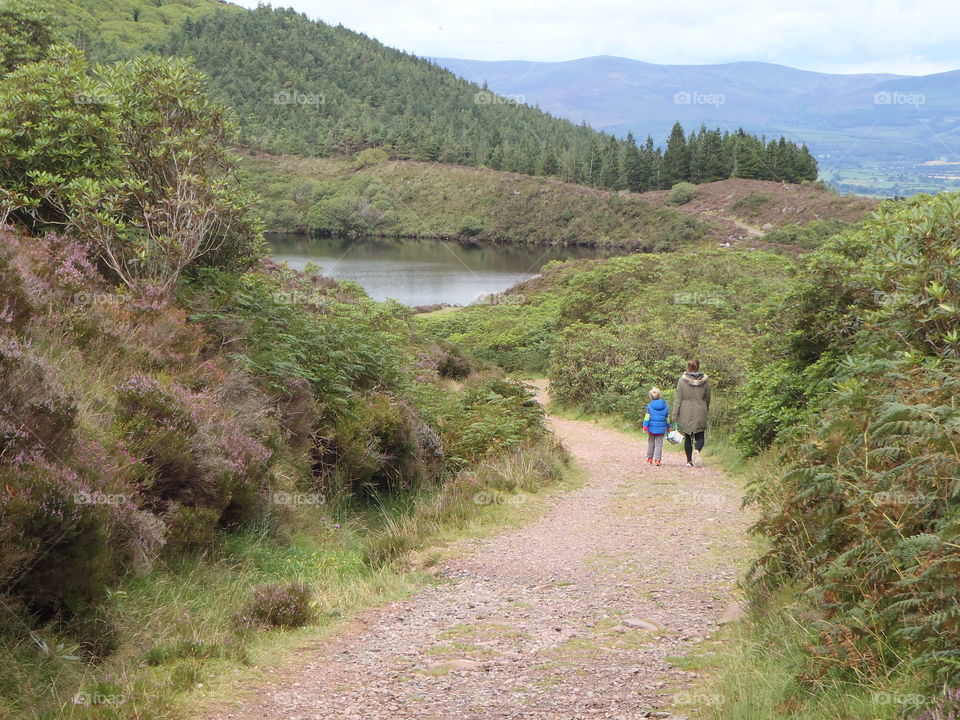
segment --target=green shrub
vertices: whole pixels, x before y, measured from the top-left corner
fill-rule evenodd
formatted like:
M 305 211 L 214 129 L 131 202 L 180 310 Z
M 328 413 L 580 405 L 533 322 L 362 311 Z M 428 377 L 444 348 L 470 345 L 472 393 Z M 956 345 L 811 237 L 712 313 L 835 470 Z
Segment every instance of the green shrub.
M 314 205 L 309 214 L 308 223 L 311 230 L 328 233 L 339 236 L 355 236 L 373 233 L 388 224 L 389 220 L 387 213 L 365 196 L 348 192 L 320 200 Z
M 204 77 L 187 59 L 148 56 L 91 69 L 80 49 L 63 43 L 36 50 L 38 54 L 0 78 L 0 127 L 22 129 L 17 135 L 0 135 L 0 184 L 4 189 L 4 215 L 37 229 L 49 224 L 58 224 L 95 246 L 101 265 L 110 269 L 114 279 L 128 285 L 145 284 L 169 294 L 183 272 L 201 264 L 246 267 L 263 253 L 259 222 L 248 209 L 251 199 L 234 185 L 227 150 L 233 131 L 226 107 L 209 100 Z
M 782 436 L 786 439 L 804 418 L 818 410 L 819 398 L 829 389 L 829 380 L 862 323 L 857 308 L 865 309 L 876 305 L 876 292 L 860 273 L 872 250 L 872 244 L 865 234 L 851 231 L 831 238 L 808 257 L 782 297 L 773 299 L 763 312 L 759 325 L 762 330 L 754 343 L 750 368 L 751 379 L 739 393 L 736 412 L 743 419 L 733 439 L 748 454 L 755 454 Z
M 463 392 L 457 414 L 449 419 L 444 436 L 450 461 L 462 467 L 478 461 L 491 454 L 498 454 L 519 446 L 524 442 L 541 437 L 545 432 L 543 409 L 525 384 L 507 379 L 479 377 L 467 383 Z
M 756 193 L 742 197 L 731 205 L 731 209 L 749 216 L 759 215 L 762 210 L 773 200 L 772 196 L 765 193 Z
M 695 184 L 688 182 L 681 182 L 673 185 L 667 197 L 667 203 L 674 205 L 683 205 L 693 200 L 698 194 L 699 190 Z
M 469 216 L 464 216 L 458 229 L 458 234 L 463 236 L 470 237 L 480 234 L 485 228 L 483 221 L 475 217 L 467 215 Z
M 437 434 L 419 418 L 414 409 L 407 404 L 383 393 L 367 395 L 353 414 L 338 421 L 326 449 L 326 464 L 336 464 L 341 476 L 349 478 L 351 494 L 363 497 L 397 493 L 411 490 L 421 482 L 436 478 L 444 450 Z
M 838 220 L 833 219 L 829 220 L 815 220 L 803 225 L 795 224 L 769 232 L 764 237 L 764 242 L 788 244 L 797 246 L 804 249 L 811 250 L 818 248 L 831 237 L 853 228 L 853 224 Z
M 353 157 L 353 164 L 354 168 L 359 169 L 385 162 L 389 159 L 389 154 L 384 150 L 380 148 L 368 148 L 356 153 Z

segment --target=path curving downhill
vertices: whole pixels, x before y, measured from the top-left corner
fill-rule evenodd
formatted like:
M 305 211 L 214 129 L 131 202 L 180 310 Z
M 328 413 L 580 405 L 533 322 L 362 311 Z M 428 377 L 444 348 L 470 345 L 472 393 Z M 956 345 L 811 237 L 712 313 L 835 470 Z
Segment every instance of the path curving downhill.
M 740 509 L 740 490 L 716 468 L 683 468 L 682 453 L 668 452 L 663 467 L 646 466 L 646 440 L 585 422 L 550 417 L 551 425 L 585 474 L 585 486 L 552 499 L 548 512 L 524 527 L 472 542 L 470 551 L 441 567 L 447 581 L 425 589 L 406 601 L 371 610 L 329 642 L 302 651 L 275 670 L 266 686 L 238 687 L 238 699 L 209 716 L 209 720 L 464 720 L 609 718 L 684 717 L 670 713 L 675 703 L 701 699 L 693 688 L 694 674 L 673 667 L 667 658 L 681 656 L 710 636 L 731 600 L 741 558 L 747 554 L 747 517 Z

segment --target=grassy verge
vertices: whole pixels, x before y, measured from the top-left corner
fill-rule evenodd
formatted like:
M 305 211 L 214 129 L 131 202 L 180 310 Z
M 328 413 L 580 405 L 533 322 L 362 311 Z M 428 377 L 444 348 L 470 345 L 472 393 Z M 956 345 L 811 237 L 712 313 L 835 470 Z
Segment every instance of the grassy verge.
M 480 464 L 442 486 L 366 507 L 308 507 L 297 515 L 303 520 L 283 538 L 251 529 L 229 534 L 208 554 L 169 560 L 145 576 L 126 580 L 112 595 L 102 627 L 111 629 L 116 650 L 100 665 L 79 660 L 58 638 L 37 633 L 0 638 L 0 663 L 5 669 L 0 684 L 0 717 L 22 720 L 144 718 L 196 718 L 203 707 L 233 696 L 234 691 L 226 682 L 257 674 L 296 647 L 322 639 L 358 610 L 403 597 L 433 579 L 432 566 L 455 549 L 451 542 L 464 537 L 476 537 L 533 516 L 541 509 L 543 493 L 567 487 L 576 480 L 568 470 L 563 450 L 545 442 Z M 300 629 L 261 631 L 238 630 L 233 615 L 244 607 L 256 586 L 301 581 L 313 589 L 314 624 Z

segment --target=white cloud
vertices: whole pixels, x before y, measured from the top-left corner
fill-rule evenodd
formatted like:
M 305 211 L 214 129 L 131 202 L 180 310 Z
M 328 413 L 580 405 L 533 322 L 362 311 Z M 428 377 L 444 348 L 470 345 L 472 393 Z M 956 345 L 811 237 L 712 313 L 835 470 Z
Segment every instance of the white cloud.
M 953 0 L 719 0 L 502 0 L 360 0 L 333 3 L 326 0 L 284 0 L 309 16 L 366 33 L 386 44 L 424 56 L 500 60 L 510 59 L 560 61 L 595 55 L 617 55 L 654 63 L 705 64 L 744 60 L 766 61 L 826 72 L 887 72 L 914 74 L 960 69 L 960 44 L 954 41 L 960 22 L 960 2 Z M 240 4 L 253 8 L 258 0 L 241 0 Z

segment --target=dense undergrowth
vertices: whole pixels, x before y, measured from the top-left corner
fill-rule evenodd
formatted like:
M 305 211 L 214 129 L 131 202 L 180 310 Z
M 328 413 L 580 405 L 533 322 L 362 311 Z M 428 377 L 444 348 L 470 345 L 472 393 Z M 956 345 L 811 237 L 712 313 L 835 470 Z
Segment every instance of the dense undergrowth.
M 2 694 L 8 710 L 21 717 L 64 709 L 76 692 L 96 693 L 100 676 L 123 674 L 121 712 L 151 703 L 141 692 L 137 667 L 172 642 L 158 625 L 145 635 L 138 616 L 148 611 L 173 622 L 174 607 L 127 605 L 128 587 L 180 582 L 183 572 L 212 575 L 228 585 L 230 601 L 196 609 L 204 615 L 199 640 L 183 652 L 243 657 L 223 648 L 244 647 L 244 626 L 231 630 L 232 614 L 242 613 L 257 579 L 280 581 L 311 574 L 309 554 L 321 561 L 338 550 L 328 544 L 335 515 L 354 531 L 351 566 L 371 583 L 379 569 L 452 524 L 469 522 L 477 492 L 531 490 L 556 478 L 560 455 L 543 442 L 542 412 L 523 386 L 451 361 L 442 347 L 416 339 L 405 307 L 370 302 L 359 290 L 269 266 L 243 273 L 210 270 L 183 284 L 180 303 L 107 287 L 81 244 L 52 235 L 37 237 L 4 230 L 0 239 L 0 281 L 9 291 L 0 351 L 1 471 L 4 493 L 0 509 L 3 654 L 48 676 L 13 673 Z M 423 498 L 397 532 L 381 529 L 399 498 Z M 262 572 L 245 553 L 257 551 L 292 560 L 291 572 Z M 440 373 L 453 367 L 467 377 L 458 391 Z M 167 679 L 153 693 L 193 687 Z M 214 600 L 200 589 L 188 607 Z M 226 571 L 233 564 L 250 570 L 231 580 Z M 70 711 L 84 718 L 82 704 Z
M 760 516 L 753 529 L 760 543 L 759 556 L 743 587 L 751 604 L 745 620 L 726 632 L 724 642 L 714 650 L 706 646 L 688 663 L 709 674 L 703 692 L 705 717 L 720 719 L 842 718 L 947 720 L 960 712 L 958 610 L 960 428 L 957 401 L 960 378 L 960 278 L 956 271 L 960 248 L 960 196 L 951 194 L 886 204 L 859 229 L 836 236 L 807 259 L 756 341 L 751 365 L 755 379 L 742 388 L 734 412 L 738 423 L 713 456 L 747 484 L 747 500 Z
M 960 682 L 960 625 L 957 600 L 958 539 L 960 410 L 956 407 L 960 377 L 960 244 L 960 195 L 917 198 L 882 207 L 860 232 L 839 237 L 812 258 L 789 298 L 783 331 L 768 336 L 768 343 L 781 342 L 787 361 L 777 369 L 783 382 L 800 389 L 800 396 L 778 427 L 787 470 L 782 476 L 754 484 L 752 496 L 763 514 L 755 529 L 772 543 L 759 562 L 750 583 L 759 599 L 788 586 L 803 594 L 808 621 L 817 631 L 799 677 L 814 685 L 840 679 L 870 683 L 908 672 L 933 694 Z M 773 385 L 745 393 L 740 407 L 769 406 Z
M 208 678 L 251 661 L 255 649 L 270 646 L 264 629 L 312 627 L 411 587 L 402 570 L 409 554 L 506 514 L 500 496 L 522 497 L 558 479 L 565 459 L 546 434 L 542 410 L 526 387 L 467 359 L 454 348 L 420 337 L 405 306 L 372 302 L 360 288 L 262 261 L 260 226 L 234 182 L 227 144 L 233 130 L 224 108 L 208 100 L 203 77 L 184 61 L 149 57 L 90 69 L 76 47 L 56 43 L 46 17 L 21 4 L 23 34 L 0 36 L 4 72 L 0 86 L 0 218 L 0 269 L 0 665 L 0 716 L 15 718 L 142 718 L 175 716 L 178 699 Z
M 661 254 L 641 254 L 602 260 L 547 265 L 541 276 L 500 296 L 495 304 L 469 307 L 455 312 L 424 316 L 419 322 L 429 336 L 459 346 L 476 357 L 508 369 L 549 375 L 555 401 L 589 412 L 618 414 L 633 421 L 642 418 L 651 385 L 672 389 L 690 353 L 696 353 L 720 390 L 737 388 L 748 377 L 747 355 L 765 308 L 785 288 L 795 261 L 771 253 L 724 250 L 706 250 Z

